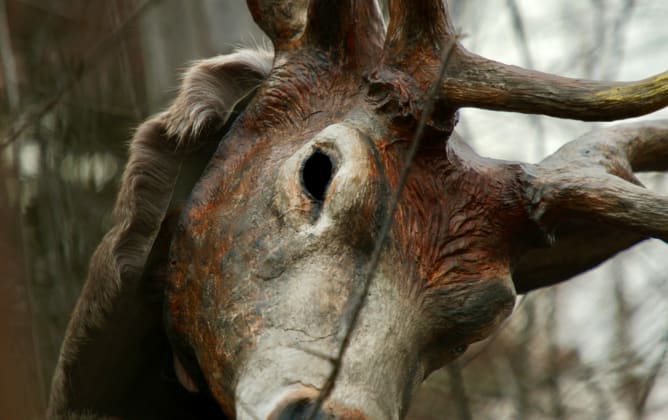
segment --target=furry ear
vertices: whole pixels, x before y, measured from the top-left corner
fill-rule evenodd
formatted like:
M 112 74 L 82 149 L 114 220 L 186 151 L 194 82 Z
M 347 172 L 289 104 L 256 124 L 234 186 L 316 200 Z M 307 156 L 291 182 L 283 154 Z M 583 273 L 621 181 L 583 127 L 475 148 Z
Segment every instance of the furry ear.
M 221 56 L 196 62 L 184 75 L 181 88 L 175 100 L 168 110 L 165 121 L 168 136 L 177 140 L 180 146 L 190 147 L 197 140 L 221 129 L 237 109 L 238 104 L 253 95 L 255 89 L 271 70 L 274 55 L 268 51 L 244 49 L 230 55 Z
M 130 146 L 130 153 L 113 214 L 113 227 L 105 236 L 92 257 L 86 282 L 68 326 L 52 385 L 48 417 L 67 417 L 85 413 L 101 416 L 153 417 L 164 411 L 171 416 L 170 407 L 178 398 L 169 399 L 176 383 L 167 382 L 159 360 L 163 355 L 171 360 L 161 329 L 161 315 L 159 306 L 146 301 L 141 292 L 143 278 L 149 254 L 163 244 L 155 243 L 179 179 L 181 166 L 196 166 L 191 172 L 198 172 L 210 156 L 211 149 L 202 147 L 206 144 L 217 144 L 235 111 L 269 73 L 273 59 L 272 54 L 264 51 L 243 50 L 233 54 L 200 61 L 188 70 L 175 100 L 168 109 L 145 122 L 136 131 Z M 187 191 L 195 181 L 190 181 L 183 189 Z

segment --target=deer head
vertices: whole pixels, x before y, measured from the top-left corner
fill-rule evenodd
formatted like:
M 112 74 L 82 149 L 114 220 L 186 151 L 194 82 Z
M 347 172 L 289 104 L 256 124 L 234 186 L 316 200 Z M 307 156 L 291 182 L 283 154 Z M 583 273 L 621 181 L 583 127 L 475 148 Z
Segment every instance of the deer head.
M 170 257 L 165 263 L 165 323 L 174 353 L 177 375 L 186 389 L 210 392 L 227 416 L 241 418 L 402 418 L 414 389 L 429 373 L 457 357 L 469 344 L 487 337 L 513 309 L 516 294 L 563 281 L 650 236 L 668 240 L 668 200 L 644 189 L 632 172 L 668 168 L 668 125 L 661 123 L 601 131 L 574 141 L 538 165 L 493 160 L 478 156 L 453 133 L 459 107 L 474 107 L 586 120 L 612 120 L 645 114 L 668 105 L 668 73 L 630 84 L 573 80 L 497 63 L 470 53 L 461 46 L 441 0 L 390 0 L 390 23 L 386 29 L 374 0 L 248 0 L 255 21 L 273 41 L 275 51 L 270 72 L 261 59 L 242 68 L 261 84 L 224 136 L 180 213 L 171 237 Z M 228 66 L 200 65 L 169 112 L 158 117 L 135 142 L 158 138 L 149 147 L 170 149 L 161 154 L 164 164 L 145 176 L 176 178 L 177 156 L 218 133 L 227 117 L 216 102 L 230 70 Z M 152 243 L 174 187 L 167 185 L 149 192 L 160 199 L 119 216 L 127 231 L 145 230 L 135 244 L 115 238 L 117 246 L 129 246 L 137 257 L 131 265 L 139 279 Z M 121 195 L 139 197 L 128 174 Z M 143 152 L 136 146 L 135 164 Z
M 413 389 L 427 374 L 456 357 L 467 345 L 488 335 L 513 309 L 516 289 L 511 276 L 522 256 L 538 244 L 549 244 L 557 215 L 570 203 L 587 216 L 617 217 L 591 205 L 594 200 L 579 182 L 550 181 L 560 193 L 548 193 L 544 182 L 559 172 L 547 162 L 539 167 L 481 159 L 452 136 L 458 107 L 469 106 L 588 119 L 612 119 L 652 110 L 667 104 L 665 75 L 636 84 L 618 85 L 568 80 L 495 63 L 467 52 L 459 45 L 442 1 L 391 1 L 387 35 L 374 1 L 294 2 L 256 1 L 248 2 L 256 21 L 273 41 L 276 50 L 272 72 L 219 147 L 181 215 L 172 248 L 166 311 L 171 332 L 183 357 L 198 368 L 212 393 L 228 412 L 241 416 L 298 416 L 321 403 L 322 391 L 329 395 L 320 415 L 355 416 L 346 409 L 371 418 L 397 418 L 402 416 Z M 626 170 L 620 177 L 601 174 L 606 181 L 637 190 Z M 618 207 L 620 191 L 613 187 L 603 202 Z M 629 107 L 629 99 L 642 96 L 642 110 Z M 327 382 L 335 368 L 336 384 Z

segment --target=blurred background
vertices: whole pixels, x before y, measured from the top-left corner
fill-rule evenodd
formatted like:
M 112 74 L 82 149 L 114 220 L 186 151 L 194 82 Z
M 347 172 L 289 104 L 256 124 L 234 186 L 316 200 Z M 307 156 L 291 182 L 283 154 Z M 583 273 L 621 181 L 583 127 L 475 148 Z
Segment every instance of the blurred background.
M 106 229 L 132 130 L 141 120 L 163 108 L 174 95 L 179 76 L 192 60 L 232 51 L 236 47 L 268 44 L 250 17 L 242 0 L 0 0 L 0 289 L 0 419 L 42 419 L 50 381 L 67 321 L 82 285 L 89 257 Z M 516 313 L 495 337 L 469 350 L 459 364 L 433 374 L 416 395 L 410 419 L 668 419 L 668 245 L 652 240 L 563 285 L 520 297 Z M 667 70 L 668 61 L 668 3 L 663 0 L 449 0 L 455 24 L 466 36 L 463 42 L 470 50 L 494 59 L 567 76 L 599 79 L 636 80 Z M 464 110 L 458 130 L 481 155 L 535 162 L 581 134 L 601 125 L 504 113 Z M 668 194 L 668 179 L 659 173 L 641 176 L 648 187 Z M 668 118 L 667 109 L 646 118 Z

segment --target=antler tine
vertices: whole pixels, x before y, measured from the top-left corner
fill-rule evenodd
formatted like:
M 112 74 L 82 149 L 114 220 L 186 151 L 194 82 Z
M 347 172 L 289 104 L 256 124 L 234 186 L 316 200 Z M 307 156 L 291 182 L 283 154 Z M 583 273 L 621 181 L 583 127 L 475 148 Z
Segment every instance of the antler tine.
M 519 112 L 590 121 L 609 121 L 643 115 L 668 106 L 668 71 L 637 82 L 604 82 L 567 78 L 504 64 L 478 56 L 468 51 L 459 44 L 448 16 L 447 6 L 443 0 L 390 0 L 391 19 L 384 49 L 384 60 L 412 75 L 421 89 L 426 90 L 437 76 L 443 50 L 450 45 L 454 47 L 441 83 L 438 99 L 452 109 L 471 107 L 501 111 Z
M 668 120 L 651 121 L 600 128 L 568 143 L 538 164 L 523 165 L 522 190 L 531 219 L 548 232 L 554 235 L 554 243 L 549 247 L 532 248 L 515 264 L 512 277 L 517 292 L 522 293 L 561 282 L 600 264 L 614 255 L 652 236 L 668 243 L 668 196 L 645 189 L 635 175 L 639 172 L 668 170 Z
M 473 54 L 459 47 L 455 59 L 448 68 L 447 76 L 441 84 L 441 96 L 455 107 L 473 107 L 494 110 L 537 114 L 588 121 L 609 121 L 643 115 L 668 106 L 668 71 L 646 79 L 634 82 L 605 82 L 573 79 L 521 68 L 496 62 Z
M 668 121 L 659 120 L 596 130 L 568 143 L 556 152 L 538 164 L 528 168 L 524 181 L 524 190 L 530 204 L 531 217 L 540 224 L 553 224 L 554 217 L 575 216 L 581 219 L 607 222 L 614 227 L 668 241 L 668 196 L 645 189 L 635 176 L 634 172 L 668 170 Z
M 376 0 L 311 0 L 308 15 L 305 31 L 302 38 L 306 45 L 338 55 L 355 63 L 364 64 L 374 63 L 382 47 L 385 31 L 383 20 Z
M 449 19 L 447 6 L 443 0 L 390 0 L 390 20 L 385 47 L 385 57 L 412 55 L 417 52 L 431 54 L 440 50 L 451 42 L 455 36 L 455 32 Z M 435 55 L 440 58 L 440 53 Z
M 252 15 L 254 20 L 258 25 L 272 41 L 277 52 L 283 51 L 289 49 L 290 45 L 297 40 L 304 29 L 306 20 L 308 0 L 247 0 L 247 5 Z

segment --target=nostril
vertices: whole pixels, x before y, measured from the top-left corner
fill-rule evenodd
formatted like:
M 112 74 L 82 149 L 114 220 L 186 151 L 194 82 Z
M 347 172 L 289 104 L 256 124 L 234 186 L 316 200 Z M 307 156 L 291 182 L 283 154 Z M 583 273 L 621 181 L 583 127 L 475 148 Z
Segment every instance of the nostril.
M 308 419 L 319 420 L 327 420 L 337 418 L 332 414 L 328 414 L 321 410 L 319 410 L 315 413 L 311 413 L 315 405 L 314 401 L 307 399 L 300 399 L 289 403 L 282 409 L 276 418 L 276 420 L 304 420 Z

